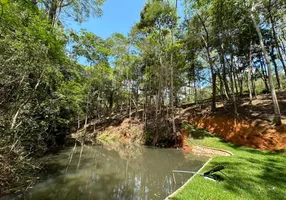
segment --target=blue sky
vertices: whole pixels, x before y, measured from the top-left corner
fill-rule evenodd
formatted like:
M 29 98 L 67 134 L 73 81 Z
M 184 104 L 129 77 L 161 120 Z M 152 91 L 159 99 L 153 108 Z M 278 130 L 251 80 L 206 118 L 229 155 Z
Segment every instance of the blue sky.
M 106 1 L 103 7 L 103 16 L 100 18 L 91 18 L 87 21 L 79 25 L 75 23 L 71 24 L 68 24 L 68 27 L 77 30 L 77 31 L 84 27 L 87 31 L 92 32 L 101 37 L 105 39 L 112 35 L 112 33 L 118 32 L 127 35 L 129 31 L 134 24 L 140 20 L 140 13 L 144 6 L 147 0 L 106 0 Z
M 85 22 L 81 24 L 73 23 L 67 24 L 68 28 L 71 28 L 78 31 L 82 28 L 86 29 L 87 31 L 92 32 L 97 35 L 105 39 L 106 39 L 114 33 L 117 32 L 122 34 L 127 35 L 133 25 L 140 20 L 140 13 L 144 6 L 147 0 L 107 0 L 102 8 L 103 10 L 103 16 L 100 18 L 90 18 Z M 178 6 L 181 14 L 182 12 L 182 8 L 181 4 L 182 0 L 179 0 Z

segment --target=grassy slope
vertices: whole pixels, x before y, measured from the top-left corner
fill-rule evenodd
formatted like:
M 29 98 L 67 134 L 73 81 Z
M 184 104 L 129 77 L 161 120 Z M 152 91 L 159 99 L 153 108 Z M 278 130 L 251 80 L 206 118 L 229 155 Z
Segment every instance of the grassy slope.
M 211 137 L 206 135 L 206 136 L 200 139 L 189 139 L 188 142 L 192 144 L 196 144 L 223 149 L 230 151 L 235 155 L 228 157 L 215 157 L 203 170 L 203 172 L 217 165 L 224 165 L 228 167 L 223 171 L 229 178 L 224 178 L 224 180 L 220 182 L 215 182 L 207 180 L 200 176 L 196 176 L 184 189 L 171 199 L 173 200 L 197 200 L 201 199 L 204 200 L 208 199 L 217 200 L 215 199 L 222 200 L 253 199 L 258 200 L 268 199 L 275 200 L 286 199 L 286 153 L 284 152 L 277 153 L 266 151 L 262 151 L 244 147 L 240 147 L 227 143 L 216 137 Z

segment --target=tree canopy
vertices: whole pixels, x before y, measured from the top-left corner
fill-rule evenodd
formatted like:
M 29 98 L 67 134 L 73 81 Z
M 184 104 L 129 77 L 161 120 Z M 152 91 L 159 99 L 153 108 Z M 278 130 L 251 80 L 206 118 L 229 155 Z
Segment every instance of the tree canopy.
M 167 0 L 148 0 L 140 14 L 140 21 L 133 26 L 128 35 L 114 33 L 107 40 L 83 29 L 78 32 L 68 29 L 63 25 L 68 18 L 80 23 L 92 16 L 99 17 L 103 14 L 102 6 L 106 0 L 17 0 L 0 0 L 0 145 L 19 155 L 41 155 L 60 144 L 59 137 L 79 128 L 90 121 L 110 117 L 116 113 L 126 113 L 130 117 L 135 115 L 144 119 L 146 132 L 154 132 L 148 143 L 155 145 L 159 143 L 160 134 L 167 132 L 176 141 L 179 134 L 176 125 L 176 107 L 189 103 L 197 104 L 210 100 L 214 112 L 217 108 L 217 99 L 223 99 L 230 104 L 233 115 L 238 116 L 237 102 L 243 94 L 248 95 L 250 105 L 258 92 L 271 93 L 274 115 L 272 120 L 275 125 L 281 125 L 281 115 L 276 93 L 285 87 L 286 63 L 286 20 L 285 16 L 286 4 L 285 0 L 186 0 L 182 2 Z M 177 10 L 178 3 L 184 3 L 184 18 L 180 19 Z

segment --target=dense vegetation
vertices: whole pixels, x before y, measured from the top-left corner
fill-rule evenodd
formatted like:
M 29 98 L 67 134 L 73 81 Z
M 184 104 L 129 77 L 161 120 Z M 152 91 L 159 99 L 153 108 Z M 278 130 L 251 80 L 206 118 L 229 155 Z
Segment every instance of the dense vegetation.
M 164 131 L 172 141 L 176 142 L 179 136 L 176 118 L 176 106 L 182 103 L 198 103 L 211 97 L 212 110 L 216 110 L 217 97 L 232 103 L 233 112 L 235 116 L 239 114 L 236 103 L 240 95 L 248 93 L 250 105 L 259 92 L 271 93 L 274 111 L 273 122 L 276 126 L 281 124 L 281 115 L 275 91 L 282 90 L 286 82 L 286 45 L 285 18 L 286 2 L 282 0 L 202 0 L 198 1 L 188 0 L 182 1 L 185 11 L 185 18 L 178 18 L 177 6 L 180 2 L 168 0 L 148 0 L 143 9 L 140 21 L 134 25 L 128 36 L 116 32 L 106 40 L 84 30 L 77 32 L 66 28 L 63 24 L 66 19 L 81 23 L 90 16 L 101 17 L 104 0 L 89 1 L 79 0 L 72 1 L 64 0 L 0 0 L 0 157 L 0 194 L 8 189 L 24 182 L 27 171 L 34 171 L 39 166 L 33 164 L 33 158 L 43 155 L 61 144 L 60 138 L 75 129 L 85 126 L 92 120 L 109 118 L 118 113 L 140 117 L 144 123 L 147 132 L 151 134 L 149 144 L 157 146 Z

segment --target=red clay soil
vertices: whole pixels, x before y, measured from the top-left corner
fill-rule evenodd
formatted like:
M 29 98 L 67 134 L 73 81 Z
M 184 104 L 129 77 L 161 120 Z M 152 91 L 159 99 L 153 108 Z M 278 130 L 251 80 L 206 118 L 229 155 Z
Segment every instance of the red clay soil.
M 266 150 L 277 150 L 286 149 L 286 91 L 284 92 L 278 92 L 277 96 L 281 112 L 282 124 L 281 126 L 273 126 L 271 123 L 274 115 L 274 111 L 270 94 L 261 94 L 254 100 L 249 104 L 248 96 L 240 97 L 237 105 L 239 117 L 234 117 L 233 113 L 233 105 L 229 104 L 222 105 L 222 103 L 217 102 L 217 109 L 214 113 L 210 111 L 210 105 L 208 105 L 204 108 L 198 109 L 198 107 L 185 109 L 181 112 L 181 116 L 190 123 L 214 133 L 225 140 L 237 145 L 246 146 Z M 185 133 L 186 132 L 181 131 L 183 138 Z
M 231 116 L 208 115 L 206 116 L 197 116 L 190 119 L 189 120 L 190 123 L 205 129 L 234 144 L 239 145 L 266 150 L 275 150 L 286 149 L 286 125 L 277 126 L 273 126 L 269 124 L 269 122 L 261 120 L 256 120 L 252 122 L 242 119 L 236 119 Z

